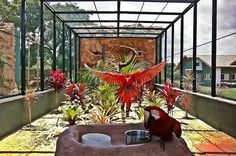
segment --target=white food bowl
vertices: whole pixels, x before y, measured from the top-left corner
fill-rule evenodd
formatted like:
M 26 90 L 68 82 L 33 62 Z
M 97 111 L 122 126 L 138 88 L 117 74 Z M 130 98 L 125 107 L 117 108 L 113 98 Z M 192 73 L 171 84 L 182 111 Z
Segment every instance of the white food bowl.
M 111 141 L 111 137 L 105 134 L 99 133 L 86 133 L 88 134 L 84 134 L 82 137 L 81 143 L 94 147 L 110 147 L 112 146 Z

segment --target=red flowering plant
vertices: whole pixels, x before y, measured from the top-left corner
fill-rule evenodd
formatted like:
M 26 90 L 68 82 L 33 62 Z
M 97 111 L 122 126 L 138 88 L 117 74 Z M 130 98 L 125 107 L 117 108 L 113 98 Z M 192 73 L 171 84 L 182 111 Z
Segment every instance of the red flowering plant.
M 70 84 L 66 89 L 66 93 L 65 91 L 68 101 L 71 102 L 73 104 L 79 104 L 83 107 L 84 106 L 85 90 L 85 85 L 82 83 L 78 84 L 78 85 L 75 83 L 70 83 Z
M 53 70 L 50 71 L 49 80 L 48 82 L 50 87 L 55 91 L 56 95 L 56 103 L 58 107 L 58 100 L 60 91 L 64 88 L 67 82 L 66 78 L 65 73 L 63 73 L 58 69 L 57 68 L 54 72 Z
M 180 92 L 173 90 L 172 84 L 170 82 L 166 82 L 163 87 L 162 93 L 165 98 L 166 103 L 167 107 L 168 114 L 170 114 L 172 111 L 175 105 L 175 103 L 180 95 Z

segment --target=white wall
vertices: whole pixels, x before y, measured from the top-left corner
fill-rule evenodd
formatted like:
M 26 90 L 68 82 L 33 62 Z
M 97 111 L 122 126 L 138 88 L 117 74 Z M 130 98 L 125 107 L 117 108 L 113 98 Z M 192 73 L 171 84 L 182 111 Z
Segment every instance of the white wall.
M 219 84 L 220 84 L 221 80 L 221 68 L 216 68 L 216 85 Z
M 200 66 L 196 66 L 196 70 L 202 70 L 202 61 L 198 59 L 195 61 L 200 64 L 198 65 Z

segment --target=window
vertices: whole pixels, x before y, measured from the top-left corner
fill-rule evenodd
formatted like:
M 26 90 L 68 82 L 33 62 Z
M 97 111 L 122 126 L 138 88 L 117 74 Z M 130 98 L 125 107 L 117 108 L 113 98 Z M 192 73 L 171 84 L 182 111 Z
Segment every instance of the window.
M 211 80 L 211 74 L 204 74 L 204 80 Z
M 224 80 L 229 80 L 229 74 L 224 74 Z
M 204 80 L 207 80 L 207 74 L 204 74 Z
M 224 80 L 224 74 L 221 74 L 221 80 Z
M 230 77 L 231 80 L 235 80 L 236 76 L 236 74 L 231 74 Z
M 196 62 L 196 66 L 200 66 L 200 63 L 198 62 Z
M 212 75 L 210 73 L 208 78 L 209 78 L 210 81 L 212 79 Z
M 185 69 L 185 73 L 188 74 L 192 74 L 192 69 Z

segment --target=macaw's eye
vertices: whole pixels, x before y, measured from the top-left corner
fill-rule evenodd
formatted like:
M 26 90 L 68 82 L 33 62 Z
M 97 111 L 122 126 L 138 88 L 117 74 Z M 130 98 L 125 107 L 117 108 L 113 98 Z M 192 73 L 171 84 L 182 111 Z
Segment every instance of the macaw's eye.
M 144 113 L 144 118 L 145 122 L 147 122 L 150 116 L 150 112 L 146 111 Z

